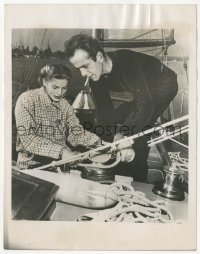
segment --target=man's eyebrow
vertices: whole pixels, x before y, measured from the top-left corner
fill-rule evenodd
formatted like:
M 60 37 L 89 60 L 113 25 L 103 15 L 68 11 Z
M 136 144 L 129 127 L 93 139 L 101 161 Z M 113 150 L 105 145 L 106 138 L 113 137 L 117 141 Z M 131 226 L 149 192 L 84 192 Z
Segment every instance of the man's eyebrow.
M 75 68 L 78 69 L 88 66 L 88 64 L 84 64 L 78 67 Z
M 57 86 L 57 85 L 53 83 L 52 86 L 58 87 L 60 86 Z

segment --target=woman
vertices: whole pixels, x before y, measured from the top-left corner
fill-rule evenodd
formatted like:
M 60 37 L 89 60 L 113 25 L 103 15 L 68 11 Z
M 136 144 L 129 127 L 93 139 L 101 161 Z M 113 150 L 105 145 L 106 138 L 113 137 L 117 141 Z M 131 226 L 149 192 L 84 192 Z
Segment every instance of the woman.
M 82 146 L 88 148 L 96 145 L 100 143 L 99 137 L 89 132 L 84 130 L 69 103 L 63 98 L 67 90 L 71 77 L 70 70 L 65 66 L 61 64 L 57 64 L 53 65 L 47 65 L 42 68 L 40 73 L 39 80 L 42 86 L 38 89 L 30 90 L 22 94 L 18 99 L 15 109 L 15 113 L 17 132 L 17 140 L 16 149 L 18 153 L 17 165 L 22 169 L 27 168 L 32 168 L 49 163 L 54 160 L 66 159 L 73 155 L 73 151 L 79 146 Z

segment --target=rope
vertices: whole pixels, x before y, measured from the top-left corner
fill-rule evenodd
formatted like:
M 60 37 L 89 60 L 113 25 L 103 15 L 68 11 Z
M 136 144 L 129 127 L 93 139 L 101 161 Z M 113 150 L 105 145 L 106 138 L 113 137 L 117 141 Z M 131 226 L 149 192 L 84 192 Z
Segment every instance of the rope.
M 180 135 L 181 134 L 185 133 L 189 131 L 188 130 L 187 128 L 185 129 L 181 129 L 181 133 L 180 133 L 180 131 L 175 132 L 172 134 L 171 134 L 159 139 L 158 140 L 153 142 L 153 139 L 152 142 L 148 143 L 149 146 L 152 146 L 156 144 L 160 143 L 167 140 Z
M 187 83 L 189 87 L 189 81 L 187 68 L 187 64 L 186 59 L 184 55 L 184 51 L 182 47 L 182 50 L 183 58 L 184 64 L 183 65 L 186 73 Z
M 169 136 L 170 134 L 170 138 L 173 134 L 174 135 L 178 133 L 181 135 L 183 130 L 187 130 L 188 132 L 189 125 L 185 125 L 187 126 L 182 127 L 179 129 L 173 130 L 175 131 L 168 131 L 162 132 L 164 133 L 159 136 L 154 138 L 152 138 L 148 141 L 148 145 L 149 144 L 158 140 L 161 140 L 162 141 L 164 137 Z M 158 131 L 159 133 L 159 130 Z
M 172 138 L 170 138 L 170 140 L 188 149 L 189 149 L 189 146 L 186 145 Z
M 104 150 L 108 148 L 116 148 L 116 146 L 126 141 L 130 141 L 131 142 L 135 139 L 153 132 L 155 130 L 154 127 L 152 128 L 141 132 L 137 134 L 135 134 L 129 137 L 126 137 L 120 140 L 101 146 L 98 147 L 94 149 L 81 153 L 77 155 L 72 156 L 67 159 L 65 159 L 57 161 L 54 161 L 51 163 L 34 169 L 45 169 L 45 168 L 58 166 L 72 162 L 74 162 L 88 158 L 92 153 L 96 153 L 95 152 Z M 164 128 L 173 124 L 180 123 L 178 122 L 184 121 L 188 119 L 188 115 L 187 115 L 180 118 L 160 125 L 160 127 Z M 169 139 L 167 138 L 169 137 L 165 137 L 164 140 Z M 169 136 L 170 139 L 172 137 L 170 136 Z M 176 135 L 180 135 L 179 133 Z M 159 143 L 159 141 L 156 142 Z
M 180 156 L 180 152 L 169 152 L 168 154 L 170 158 L 171 161 L 175 162 L 175 164 L 176 166 L 184 171 L 188 171 L 188 166 L 189 162 L 187 158 L 184 158 Z
M 25 60 L 24 63 L 22 77 L 21 83 L 23 84 L 24 83 L 24 79 L 28 64 L 27 64 Z M 26 49 L 27 50 L 29 42 L 30 32 L 30 28 L 28 31 L 28 35 Z
M 113 208 L 107 209 L 96 213 L 96 216 L 99 216 L 98 221 L 111 222 L 124 222 L 143 223 L 147 222 L 154 223 L 169 223 L 173 221 L 173 217 L 170 211 L 166 207 L 166 202 L 162 200 L 153 201 L 146 198 L 144 192 L 135 191 L 132 186 L 124 183 L 113 183 L 110 187 L 106 195 L 93 191 L 88 191 L 88 194 L 92 196 L 103 196 L 107 198 L 111 198 L 119 203 Z M 79 221 L 85 220 L 85 218 L 95 218 L 95 213 L 90 213 L 92 214 L 83 215 L 76 219 Z
M 34 72 L 37 61 L 38 60 L 39 52 L 42 48 L 42 46 L 47 30 L 46 28 L 44 31 L 43 38 L 42 38 L 40 46 L 37 52 L 36 53 L 34 61 L 31 69 L 27 76 L 25 78 L 24 82 L 25 82 L 31 79 L 32 76 Z
M 153 30 L 149 30 L 149 31 L 144 33 L 132 38 L 134 40 L 145 35 L 153 32 L 159 30 L 157 29 L 151 29 Z
M 159 53 L 155 53 L 157 49 L 158 50 L 162 48 L 163 47 L 158 47 L 156 48 L 150 48 L 152 49 L 137 51 L 141 53 L 146 52 L 151 52 L 152 51 L 153 52 L 154 51 L 155 56 Z M 164 49 L 160 50 L 163 51 L 163 50 Z

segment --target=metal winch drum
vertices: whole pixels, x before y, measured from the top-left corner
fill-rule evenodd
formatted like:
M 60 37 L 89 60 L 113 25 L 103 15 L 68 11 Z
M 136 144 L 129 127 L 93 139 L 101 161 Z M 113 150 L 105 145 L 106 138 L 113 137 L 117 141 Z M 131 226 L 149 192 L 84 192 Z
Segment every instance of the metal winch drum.
M 153 190 L 154 193 L 166 198 L 173 200 L 181 201 L 185 199 L 184 192 L 182 187 L 183 179 L 183 174 L 184 174 L 183 170 L 172 165 L 169 169 L 164 170 L 165 174 L 165 177 L 163 182 L 157 182 L 154 187 Z
M 89 159 L 85 160 L 78 164 L 78 166 L 80 166 L 82 171 L 81 176 L 82 178 L 94 181 L 103 182 L 101 183 L 111 182 L 115 180 L 115 175 L 114 170 L 115 172 L 115 166 L 119 163 L 120 159 L 116 157 L 116 154 L 113 154 L 109 152 L 104 153 L 100 152 L 98 152 L 91 156 L 90 157 Z

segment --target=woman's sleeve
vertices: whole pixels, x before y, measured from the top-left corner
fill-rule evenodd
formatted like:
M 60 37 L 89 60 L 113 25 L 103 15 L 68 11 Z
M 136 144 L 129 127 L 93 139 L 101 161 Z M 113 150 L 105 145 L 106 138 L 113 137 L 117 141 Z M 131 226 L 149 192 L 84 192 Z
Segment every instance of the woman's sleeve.
M 55 159 L 59 159 L 60 153 L 64 146 L 57 144 L 54 143 L 50 140 L 39 135 L 39 130 L 42 126 L 37 125 L 34 118 L 34 104 L 31 99 L 30 99 L 25 95 L 27 94 L 22 94 L 18 99 L 15 109 L 15 114 L 17 131 L 17 135 L 19 139 L 20 145 L 24 151 L 37 155 L 50 157 Z

